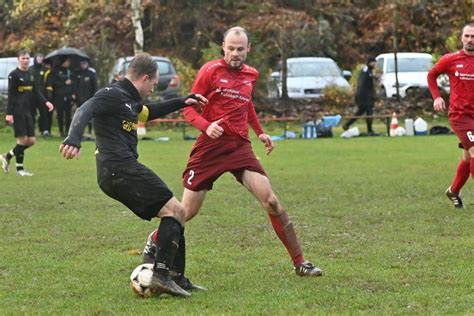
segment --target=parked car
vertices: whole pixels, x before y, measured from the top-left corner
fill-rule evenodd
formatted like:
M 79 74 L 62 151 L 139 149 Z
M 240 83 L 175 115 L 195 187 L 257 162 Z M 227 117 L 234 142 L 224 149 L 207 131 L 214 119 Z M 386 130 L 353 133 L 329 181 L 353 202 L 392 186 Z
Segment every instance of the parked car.
M 333 59 L 322 57 L 297 57 L 297 58 L 287 58 L 287 86 L 289 98 L 318 98 L 322 96 L 325 88 L 332 85 L 350 90 L 351 86 L 347 80 L 352 74 L 348 71 L 342 71 Z M 273 96 L 280 97 L 282 94 L 282 76 L 281 71 L 272 72 L 271 76 L 273 83 Z
M 410 90 L 418 90 L 425 96 L 429 96 L 429 92 L 427 79 L 427 75 L 433 64 L 433 58 L 431 54 L 425 53 L 397 53 L 398 72 L 399 92 L 401 98 L 405 97 Z M 377 63 L 375 72 L 379 78 L 380 95 L 388 98 L 396 96 L 395 64 L 394 53 L 387 53 L 376 56 Z M 449 82 L 446 77 L 439 76 L 438 85 L 449 93 Z
M 159 70 L 159 80 L 157 85 L 157 89 L 160 99 L 168 99 L 178 97 L 180 96 L 180 79 L 173 64 L 168 58 L 160 56 L 152 56 L 157 63 Z M 124 77 L 131 61 L 133 58 L 133 56 L 124 57 L 118 58 L 114 66 L 109 74 L 109 82 L 120 80 Z
M 18 65 L 18 58 L 16 57 L 7 57 L 5 58 L 0 58 L 0 95 L 7 96 L 8 94 L 8 76 Z M 30 66 L 34 63 L 33 58 L 30 58 Z

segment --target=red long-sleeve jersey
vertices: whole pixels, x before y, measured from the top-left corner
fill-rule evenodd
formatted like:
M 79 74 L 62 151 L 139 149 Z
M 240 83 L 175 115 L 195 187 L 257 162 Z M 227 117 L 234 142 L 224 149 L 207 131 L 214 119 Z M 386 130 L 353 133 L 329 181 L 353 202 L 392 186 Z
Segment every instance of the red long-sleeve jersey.
M 458 119 L 463 115 L 474 117 L 474 56 L 465 54 L 464 49 L 457 52 L 444 55 L 432 69 L 428 72 L 428 83 L 433 99 L 440 97 L 440 95 L 436 79 L 440 74 L 445 73 L 449 76 L 450 84 L 450 95 L 449 118 L 454 120 Z
M 263 130 L 258 120 L 252 100 L 252 92 L 257 80 L 259 76 L 259 72 L 254 68 L 244 64 L 240 69 L 233 69 L 228 66 L 224 59 L 219 59 L 207 63 L 202 67 L 198 73 L 192 88 L 192 92 L 200 94 L 206 97 L 210 102 L 202 107 L 200 115 L 197 105 L 184 108 L 184 117 L 194 126 L 204 133 L 211 123 L 222 118 L 222 120 L 219 124 L 224 130 L 224 134 L 228 135 L 239 136 L 247 140 L 249 139 L 248 132 L 248 126 L 249 124 L 257 135 L 264 134 Z

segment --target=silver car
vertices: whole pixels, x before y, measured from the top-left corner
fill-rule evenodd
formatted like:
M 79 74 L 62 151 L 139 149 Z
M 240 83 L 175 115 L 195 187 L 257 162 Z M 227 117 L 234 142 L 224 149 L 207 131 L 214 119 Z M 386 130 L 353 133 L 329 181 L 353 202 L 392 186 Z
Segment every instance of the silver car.
M 160 99 L 166 99 L 175 98 L 180 96 L 180 79 L 173 64 L 172 64 L 171 60 L 165 57 L 157 56 L 151 56 L 157 63 L 159 70 L 159 80 L 157 86 L 158 93 Z M 117 81 L 122 79 L 125 75 L 133 56 L 124 57 L 118 58 L 114 66 L 109 74 L 109 82 Z

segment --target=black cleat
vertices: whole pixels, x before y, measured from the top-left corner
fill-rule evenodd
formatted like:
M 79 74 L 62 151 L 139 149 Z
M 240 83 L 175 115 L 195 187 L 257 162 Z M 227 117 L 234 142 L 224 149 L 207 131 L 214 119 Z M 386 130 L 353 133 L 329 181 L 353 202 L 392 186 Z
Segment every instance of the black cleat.
M 162 293 L 166 293 L 174 296 L 189 297 L 191 296 L 191 294 L 179 286 L 173 281 L 169 275 L 166 276 L 162 275 L 155 270 L 153 274 L 150 287 L 157 293 L 161 292 Z
M 452 202 L 454 206 L 454 207 L 459 209 L 464 207 L 462 200 L 459 193 L 457 194 L 451 192 L 451 187 L 449 187 L 446 191 L 446 195 Z
M 297 275 L 302 276 L 322 276 L 322 270 L 319 268 L 315 267 L 312 263 L 308 261 L 305 261 L 294 268 Z
M 187 291 L 207 291 L 207 288 L 206 288 L 202 286 L 193 284 L 189 279 L 184 276 L 180 274 L 172 278 L 175 282 L 178 285 L 183 289 Z

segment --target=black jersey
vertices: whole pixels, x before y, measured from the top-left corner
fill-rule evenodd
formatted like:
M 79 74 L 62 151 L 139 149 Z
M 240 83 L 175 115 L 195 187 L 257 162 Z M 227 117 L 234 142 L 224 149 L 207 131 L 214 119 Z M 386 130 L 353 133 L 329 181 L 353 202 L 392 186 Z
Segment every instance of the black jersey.
M 127 78 L 99 90 L 96 94 L 82 105 L 75 113 L 68 136 L 62 143 L 80 148 L 81 138 L 84 128 L 92 117 L 96 138 L 96 159 L 98 168 L 106 167 L 114 169 L 131 163 L 137 160 L 138 156 L 137 149 L 137 137 L 138 115 L 145 107 L 148 111 L 148 120 L 155 119 L 177 110 L 185 106 L 184 101 L 191 96 L 169 100 L 161 103 L 153 103 L 144 105 L 137 90 Z
M 35 95 L 43 104 L 47 101 L 36 85 L 35 86 L 34 76 L 32 72 L 28 70 L 26 71 L 17 68 L 9 74 L 8 81 L 8 92 L 7 115 L 16 115 L 28 113 L 29 114 L 33 95 Z

